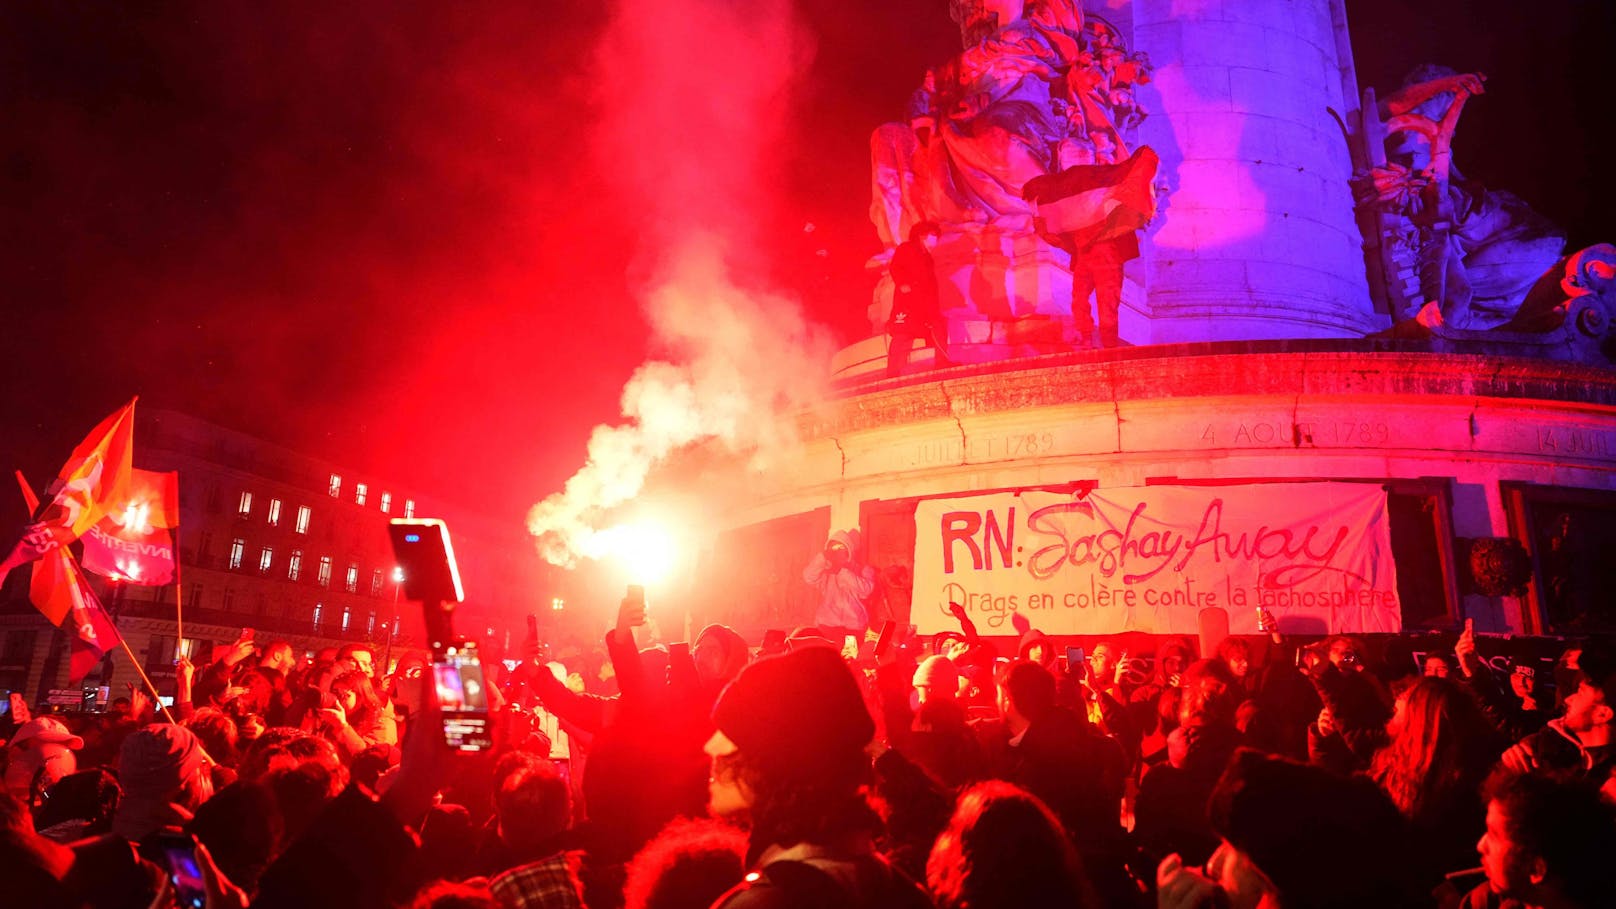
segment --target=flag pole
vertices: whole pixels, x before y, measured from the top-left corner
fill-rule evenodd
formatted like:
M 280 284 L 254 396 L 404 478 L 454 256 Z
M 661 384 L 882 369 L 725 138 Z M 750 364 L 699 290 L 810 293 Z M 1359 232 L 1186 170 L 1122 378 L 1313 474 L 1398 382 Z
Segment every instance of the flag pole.
M 175 663 L 184 656 L 183 649 L 183 606 L 181 574 L 183 558 L 180 543 L 180 530 L 177 519 L 173 531 L 173 545 L 176 600 L 176 640 L 174 654 Z
M 154 704 L 170 724 L 180 725 L 162 702 L 160 693 L 154 683 L 147 674 L 127 642 L 120 633 L 118 641 L 143 682 L 151 693 Z

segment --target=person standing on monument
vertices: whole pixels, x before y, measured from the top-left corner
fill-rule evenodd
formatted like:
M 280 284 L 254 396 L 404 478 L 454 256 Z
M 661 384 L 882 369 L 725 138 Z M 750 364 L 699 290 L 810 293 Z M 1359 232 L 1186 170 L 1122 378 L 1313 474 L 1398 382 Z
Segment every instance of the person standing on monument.
M 907 240 L 896 248 L 889 267 L 894 286 L 893 303 L 887 326 L 891 339 L 888 350 L 887 377 L 897 377 L 907 364 L 915 340 L 923 340 L 933 348 L 935 366 L 942 367 L 952 365 L 947 348 L 947 327 L 941 316 L 936 266 L 931 252 L 937 245 L 940 227 L 935 221 L 925 221 L 914 225 Z
M 1120 149 L 1108 132 L 1090 131 L 1088 143 L 1067 143 L 1080 161 L 1058 173 L 1028 180 L 1022 191 L 1024 198 L 1037 204 L 1039 215 L 1034 221 L 1046 242 L 1066 251 L 1071 256 L 1072 292 L 1071 308 L 1078 348 L 1121 346 L 1118 324 L 1125 263 L 1139 256 L 1138 232 L 1155 216 L 1154 178 L 1160 161 L 1147 145 L 1118 160 Z M 1089 300 L 1091 295 L 1095 302 L 1091 312 Z M 1097 314 L 1098 336 L 1094 333 Z
M 853 531 L 838 531 L 832 534 L 823 550 L 814 556 L 804 570 L 803 580 L 819 592 L 816 621 L 821 633 L 839 643 L 846 634 L 862 639 L 869 622 L 866 601 L 874 590 L 875 576 L 873 568 L 860 563 L 855 556 L 857 546 Z

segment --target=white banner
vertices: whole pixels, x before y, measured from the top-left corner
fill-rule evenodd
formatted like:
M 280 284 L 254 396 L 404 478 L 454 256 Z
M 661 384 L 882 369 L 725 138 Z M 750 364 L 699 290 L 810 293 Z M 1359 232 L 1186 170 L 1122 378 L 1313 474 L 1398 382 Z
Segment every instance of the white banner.
M 924 634 L 959 628 L 947 605 L 958 601 L 984 634 L 1014 634 L 1010 615 L 1023 612 L 1034 627 L 1049 634 L 1108 634 L 1126 632 L 1196 634 L 1200 610 L 1217 607 L 1228 611 L 1230 634 L 1258 634 L 1257 608 L 1270 609 L 1287 633 L 1312 634 L 1401 631 L 1401 618 L 1389 534 L 1386 491 L 1378 485 L 1345 483 L 1278 483 L 1212 487 L 1158 486 L 1095 490 L 1084 497 L 1041 491 L 923 500 L 916 509 L 913 620 Z

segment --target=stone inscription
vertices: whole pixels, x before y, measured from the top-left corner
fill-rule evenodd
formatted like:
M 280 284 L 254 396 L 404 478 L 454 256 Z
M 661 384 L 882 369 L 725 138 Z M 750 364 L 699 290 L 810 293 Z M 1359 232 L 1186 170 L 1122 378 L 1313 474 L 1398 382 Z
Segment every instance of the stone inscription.
M 1251 421 L 1222 425 L 1207 423 L 1199 435 L 1199 441 L 1210 446 L 1274 445 L 1279 444 L 1310 446 L 1374 446 L 1390 444 L 1390 426 L 1385 421 L 1319 420 L 1291 423 L 1287 421 Z
M 966 461 L 985 461 L 1050 455 L 1056 453 L 1056 440 L 1051 432 L 985 436 L 969 439 L 968 457 L 965 443 L 958 438 L 929 441 L 916 446 L 915 462 L 923 466 L 956 464 Z
M 1536 431 L 1536 444 L 1539 452 L 1571 456 L 1587 456 L 1610 457 L 1616 446 L 1612 444 L 1612 434 L 1593 430 L 1539 427 Z

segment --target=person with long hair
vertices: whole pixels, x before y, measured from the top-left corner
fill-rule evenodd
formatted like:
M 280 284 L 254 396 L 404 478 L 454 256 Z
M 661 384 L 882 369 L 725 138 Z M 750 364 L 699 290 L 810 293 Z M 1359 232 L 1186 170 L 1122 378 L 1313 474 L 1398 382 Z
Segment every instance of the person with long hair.
M 317 714 L 322 732 L 350 758 L 376 744 L 396 745 L 398 741 L 396 722 L 383 707 L 384 703 L 376 691 L 369 675 L 361 669 L 345 671 L 331 681 L 331 701 Z
M 1428 675 L 1410 688 L 1388 727 L 1389 742 L 1374 755 L 1369 773 L 1411 824 L 1430 864 L 1426 871 L 1436 875 L 1472 864 L 1474 844 L 1484 829 L 1485 812 L 1479 789 L 1502 749 L 1497 734 L 1470 693 L 1453 680 Z
M 1040 907 L 1087 909 L 1099 905 L 1086 877 L 1080 857 L 1051 809 L 1030 792 L 1003 781 L 991 780 L 971 786 L 960 795 L 949 825 L 935 843 L 927 865 L 927 883 L 939 909 L 1036 909 Z

